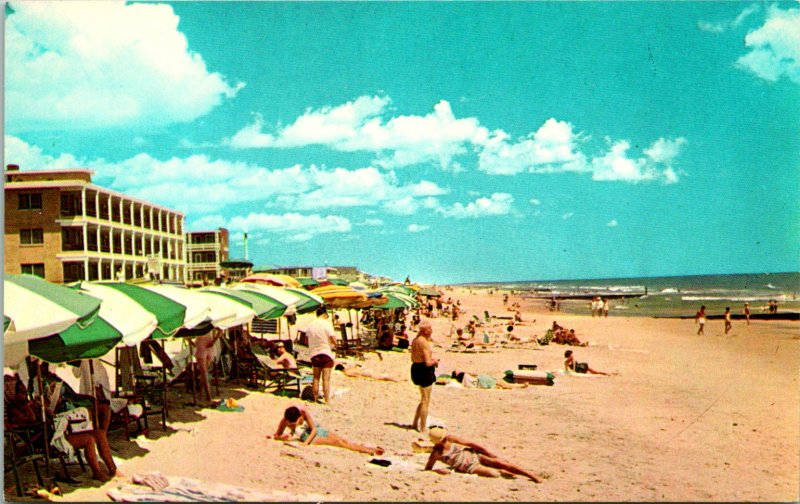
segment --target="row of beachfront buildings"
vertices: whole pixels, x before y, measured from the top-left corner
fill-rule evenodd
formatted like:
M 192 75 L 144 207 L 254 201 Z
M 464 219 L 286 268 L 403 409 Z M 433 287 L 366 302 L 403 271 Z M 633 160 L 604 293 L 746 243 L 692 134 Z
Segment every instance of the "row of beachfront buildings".
M 92 184 L 92 170 L 81 169 L 22 171 L 18 165 L 8 164 L 5 171 L 5 208 L 4 273 L 26 273 L 36 275 L 56 283 L 80 281 L 154 279 L 190 285 L 201 285 L 224 281 L 234 281 L 255 271 L 286 274 L 298 277 L 317 277 L 333 276 L 350 281 L 371 282 L 373 278 L 354 267 L 272 266 L 255 266 L 245 258 L 231 258 L 228 231 L 224 228 L 206 231 L 186 231 L 184 213 Z

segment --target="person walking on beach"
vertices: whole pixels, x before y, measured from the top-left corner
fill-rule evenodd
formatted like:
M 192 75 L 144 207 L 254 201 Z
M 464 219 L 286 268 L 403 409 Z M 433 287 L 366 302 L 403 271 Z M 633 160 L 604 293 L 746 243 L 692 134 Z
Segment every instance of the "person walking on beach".
M 704 327 L 706 320 L 705 305 L 701 305 L 700 310 L 696 314 L 695 320 L 696 324 L 699 324 L 699 328 L 696 335 L 704 335 Z
M 604 318 L 608 317 L 610 305 L 609 304 L 609 300 L 606 298 L 603 302 L 602 306 L 602 310 Z
M 317 318 L 308 325 L 305 330 L 308 340 L 310 359 L 313 371 L 312 392 L 314 402 L 318 402 L 320 377 L 322 381 L 325 403 L 330 404 L 331 400 L 330 385 L 331 372 L 334 366 L 334 360 L 332 348 L 337 344 L 331 325 L 328 321 L 328 314 L 325 306 L 320 306 L 316 311 Z
M 726 307 L 724 315 L 724 325 L 725 329 L 724 330 L 725 334 L 728 334 L 732 327 L 731 318 L 730 307 Z
M 420 402 L 417 407 L 412 427 L 419 432 L 424 432 L 427 425 L 427 419 L 432 386 L 436 380 L 435 369 L 438 364 L 439 360 L 433 358 L 430 342 L 432 338 L 432 326 L 428 320 L 422 320 L 419 325 L 419 330 L 411 345 L 411 378 L 413 383 L 419 387 L 420 393 Z
M 743 314 L 745 318 L 746 322 L 749 327 L 750 323 L 750 310 L 749 303 L 746 302 L 744 305 Z

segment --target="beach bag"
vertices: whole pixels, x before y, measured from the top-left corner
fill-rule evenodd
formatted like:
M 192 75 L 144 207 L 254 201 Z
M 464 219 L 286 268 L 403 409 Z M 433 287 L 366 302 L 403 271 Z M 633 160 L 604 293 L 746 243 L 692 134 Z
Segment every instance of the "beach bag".
M 313 403 L 313 393 L 312 386 L 310 385 L 306 385 L 303 389 L 301 393 L 301 399 L 307 401 L 312 401 Z

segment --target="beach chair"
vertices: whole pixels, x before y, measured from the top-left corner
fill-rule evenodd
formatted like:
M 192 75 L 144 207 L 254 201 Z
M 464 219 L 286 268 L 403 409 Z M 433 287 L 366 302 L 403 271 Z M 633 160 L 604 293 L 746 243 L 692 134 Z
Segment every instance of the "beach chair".
M 264 390 L 270 390 L 279 395 L 300 395 L 301 390 L 300 385 L 301 374 L 298 368 L 285 368 L 274 363 L 270 357 L 266 348 L 261 345 L 253 345 L 252 349 L 257 361 L 262 368 L 259 373 L 259 377 L 263 382 Z
M 114 396 L 126 399 L 133 404 L 140 404 L 143 410 L 144 432 L 149 432 L 149 426 L 148 417 L 155 415 L 161 416 L 162 429 L 166 431 L 166 426 L 168 414 L 166 368 L 162 367 L 148 372 L 143 369 L 136 346 L 124 346 L 116 348 L 116 367 L 115 372 L 116 384 Z M 126 423 L 126 435 L 129 434 L 128 427 Z

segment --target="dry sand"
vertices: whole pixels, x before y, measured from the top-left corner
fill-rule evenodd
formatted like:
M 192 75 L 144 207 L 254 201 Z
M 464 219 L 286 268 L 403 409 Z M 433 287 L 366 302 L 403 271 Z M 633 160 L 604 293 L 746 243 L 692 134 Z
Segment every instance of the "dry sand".
M 418 433 L 408 430 L 418 399 L 418 390 L 408 381 L 409 353 L 369 354 L 364 367 L 404 379 L 398 384 L 334 374 L 333 384 L 340 392 L 331 406 L 309 405 L 319 423 L 350 440 L 383 445 L 394 464 L 386 469 L 369 463 L 371 456 L 327 447 L 292 447 L 263 438 L 274 431 L 285 407 L 299 401 L 231 386 L 220 389 L 222 397 L 237 397 L 245 412 L 229 413 L 180 406 L 188 397 L 183 389 L 171 393 L 173 408 L 168 432 L 153 428 L 149 441 L 127 442 L 116 433 L 111 438 L 125 476 L 104 484 L 88 482 L 78 488 L 66 487 L 65 501 L 107 500 L 106 491 L 130 481 L 129 475 L 151 471 L 246 487 L 259 492 L 282 491 L 296 495 L 321 494 L 330 500 L 565 501 L 798 501 L 800 497 L 800 389 L 798 385 L 800 346 L 797 322 L 735 322 L 732 334 L 723 335 L 721 320 L 708 323 L 705 336 L 697 336 L 693 321 L 625 317 L 615 313 L 608 319 L 552 314 L 542 306 L 512 296 L 511 301 L 522 302 L 524 323 L 513 332 L 523 336 L 542 335 L 554 318 L 593 345 L 574 349 L 579 361 L 588 361 L 593 368 L 620 374 L 609 377 L 556 375 L 555 384 L 508 391 L 434 387 L 430 415 L 458 435 L 478 441 L 523 466 L 550 475 L 541 485 L 522 479 L 489 479 L 459 474 L 442 475 L 422 471 L 427 455 L 409 453 Z M 551 345 L 537 349 L 503 349 L 490 353 L 447 353 L 450 322 L 434 318 L 434 355 L 442 359 L 442 369 L 465 369 L 497 376 L 521 363 L 536 363 L 540 370 L 561 370 L 565 346 Z M 489 313 L 507 316 L 500 295 L 454 289 L 446 293 L 461 302 L 467 315 Z

